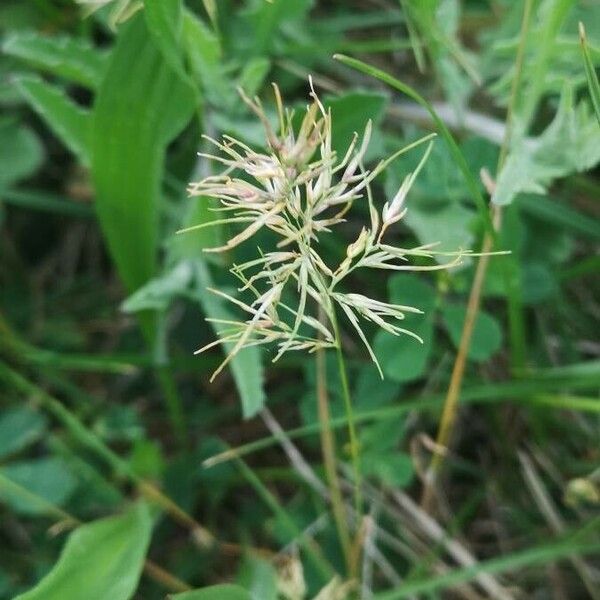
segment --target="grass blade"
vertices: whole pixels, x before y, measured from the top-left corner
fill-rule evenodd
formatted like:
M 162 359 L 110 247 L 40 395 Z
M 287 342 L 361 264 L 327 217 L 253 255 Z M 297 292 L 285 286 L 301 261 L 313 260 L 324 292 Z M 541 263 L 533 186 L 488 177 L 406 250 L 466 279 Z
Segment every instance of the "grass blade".
M 547 563 L 568 557 L 574 554 L 591 554 L 600 551 L 600 542 L 588 542 L 578 539 L 582 529 L 567 538 L 553 543 L 543 544 L 505 556 L 490 560 L 465 568 L 453 570 L 443 575 L 406 583 L 401 588 L 375 595 L 373 600 L 399 600 L 416 594 L 432 593 L 438 590 L 446 590 L 458 584 L 473 580 L 479 574 L 484 573 L 495 574 Z M 594 521 L 596 528 L 600 523 L 600 519 Z M 590 528 L 585 526 L 584 530 Z
M 600 83 L 593 63 L 589 52 L 584 25 L 580 21 L 579 26 L 579 33 L 583 57 L 584 62 L 584 66 L 590 94 L 595 113 L 600 125 Z
M 416 90 L 395 78 L 386 72 L 361 61 L 341 54 L 337 54 L 333 57 L 346 65 L 374 78 L 378 79 L 393 88 L 408 96 L 427 110 L 447 145 L 452 157 L 461 171 L 471 195 L 478 209 L 486 231 L 495 239 L 495 233 L 486 203 L 480 190 L 478 181 L 471 172 L 464 156 L 449 130 L 428 101 L 423 98 Z
M 36 78 L 25 77 L 17 80 L 16 84 L 21 94 L 35 112 L 45 121 L 48 126 L 80 161 L 84 165 L 89 165 L 91 121 L 90 113 L 73 102 L 61 88 Z
M 109 54 L 93 47 L 87 42 L 69 37 L 51 37 L 41 36 L 36 32 L 17 32 L 10 36 L 5 42 L 2 47 L 3 52 L 13 57 L 21 59 L 46 72 L 79 84 L 92 90 L 96 89 L 101 81 L 109 59 Z

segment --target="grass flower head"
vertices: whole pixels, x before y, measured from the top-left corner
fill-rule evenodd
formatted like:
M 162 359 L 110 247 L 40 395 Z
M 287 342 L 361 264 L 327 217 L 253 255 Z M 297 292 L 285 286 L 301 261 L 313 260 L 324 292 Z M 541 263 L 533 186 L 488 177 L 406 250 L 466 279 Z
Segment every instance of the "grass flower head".
M 212 291 L 238 306 L 247 317 L 239 321 L 217 321 L 223 327 L 218 340 L 196 351 L 202 352 L 220 342 L 229 344 L 230 352 L 211 377 L 216 376 L 241 349 L 271 343 L 278 349 L 273 361 L 292 350 L 314 351 L 318 348 L 339 346 L 340 342 L 336 314 L 343 313 L 362 341 L 381 374 L 377 359 L 362 328 L 365 319 L 394 335 L 409 335 L 422 342 L 419 336 L 400 326 L 407 313 L 420 313 L 420 308 L 389 303 L 347 290 L 350 275 L 357 269 L 406 271 L 446 269 L 458 265 L 468 252 L 439 253 L 430 245 L 406 249 L 385 243 L 385 232 L 406 214 L 405 200 L 432 147 L 430 134 L 381 161 L 371 170 L 365 168 L 364 161 L 372 130 L 370 120 L 360 136 L 356 134 L 342 157 L 333 150 L 331 111 L 323 106 L 310 81 L 312 103 L 307 107 L 298 131 L 293 128 L 293 111 L 284 108 L 278 88 L 274 86 L 278 120 L 275 130 L 258 100 L 241 96 L 264 125 L 267 150 L 257 150 L 227 135 L 220 141 L 207 138 L 220 153 L 200 155 L 223 165 L 223 172 L 189 185 L 189 194 L 218 199 L 223 218 L 184 230 L 188 231 L 216 224 L 242 224 L 242 229 L 221 247 L 207 248 L 206 252 L 223 252 L 235 248 L 265 227 L 277 236 L 276 245 L 267 252 L 260 251 L 254 259 L 232 267 L 231 271 L 240 282 L 239 292 L 249 292 L 254 297 L 247 302 L 218 290 Z M 378 210 L 374 202 L 371 183 L 397 156 L 427 141 L 427 147 L 416 169 L 407 175 L 394 198 Z M 344 222 L 355 201 L 367 203 L 370 216 L 357 238 L 348 244 L 345 255 L 336 266 L 328 264 L 321 254 L 320 239 Z M 444 254 L 450 258 L 446 264 L 414 265 L 409 261 L 415 257 L 432 259 L 435 254 Z

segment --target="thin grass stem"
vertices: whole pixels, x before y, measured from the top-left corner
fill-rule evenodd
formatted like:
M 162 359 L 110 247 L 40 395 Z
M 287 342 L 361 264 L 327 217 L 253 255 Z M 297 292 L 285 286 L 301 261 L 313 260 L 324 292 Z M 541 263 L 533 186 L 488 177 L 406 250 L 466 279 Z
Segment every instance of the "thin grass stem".
M 339 478 L 336 466 L 335 441 L 331 423 L 327 385 L 326 362 L 325 351 L 322 347 L 316 350 L 316 389 L 318 416 L 320 424 L 320 440 L 324 466 L 332 507 L 333 515 L 337 530 L 340 543 L 349 574 L 352 572 L 351 549 L 350 533 L 346 516 Z
M 347 422 L 351 458 L 353 473 L 354 507 L 357 515 L 360 515 L 362 506 L 361 488 L 360 450 L 355 422 L 355 418 L 349 386 L 347 371 L 345 360 L 343 353 L 341 335 L 335 310 L 331 312 L 333 317 L 332 326 L 335 338 L 336 356 L 339 375 L 342 386 L 342 392 Z
M 468 300 L 467 309 L 457 355 L 454 364 L 442 415 L 436 438 L 436 447 L 446 448 L 451 440 L 457 416 L 460 392 L 466 366 L 468 352 L 481 302 L 482 291 L 492 248 L 494 243 L 494 236 L 485 232 L 481 252 Z M 521 81 L 526 43 L 531 20 L 533 0 L 526 0 L 523 13 L 519 45 L 516 60 L 516 73 L 512 88 L 507 117 L 507 126 L 497 169 L 499 173 L 507 156 L 512 132 L 513 113 L 515 109 Z M 425 511 L 429 511 L 435 495 L 437 477 L 442 469 L 446 453 L 435 452 L 426 473 L 421 501 L 421 506 Z M 513 303 L 509 308 L 512 325 L 511 331 L 515 332 L 519 321 L 516 315 L 520 313 L 519 307 Z M 493 230 L 500 229 L 500 213 L 498 208 L 495 214 Z

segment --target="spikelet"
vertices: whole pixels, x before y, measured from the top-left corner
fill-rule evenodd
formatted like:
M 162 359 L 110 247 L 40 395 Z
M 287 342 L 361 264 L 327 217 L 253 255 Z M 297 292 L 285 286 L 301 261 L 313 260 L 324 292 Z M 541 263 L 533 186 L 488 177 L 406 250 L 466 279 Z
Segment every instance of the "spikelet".
M 346 152 L 339 158 L 333 149 L 331 111 L 325 108 L 315 92 L 310 80 L 311 100 L 297 133 L 292 126 L 293 113 L 284 108 L 279 89 L 274 85 L 279 131 L 274 130 L 258 99 L 249 99 L 241 92 L 242 98 L 265 127 L 266 149 L 255 149 L 227 135 L 220 141 L 204 136 L 216 149 L 216 153 L 200 155 L 223 165 L 223 173 L 189 185 L 190 195 L 216 198 L 224 218 L 182 231 L 190 232 L 205 226 L 228 223 L 241 226 L 241 230 L 220 247 L 206 248 L 207 253 L 228 251 L 249 240 L 264 227 L 277 235 L 276 248 L 230 270 L 241 281 L 239 291 L 253 294 L 254 300 L 246 303 L 233 296 L 213 290 L 246 313 L 246 320 L 222 323 L 219 341 L 229 343 L 230 352 L 212 376 L 216 376 L 241 349 L 248 347 L 267 344 L 276 346 L 275 361 L 288 351 L 297 350 L 312 352 L 319 348 L 335 346 L 340 343 L 335 334 L 335 311 L 340 310 L 347 317 L 381 373 L 377 359 L 361 327 L 361 321 L 369 321 L 395 335 L 409 335 L 421 341 L 417 335 L 397 324 L 407 312 L 419 313 L 419 308 L 394 305 L 340 289 L 352 272 L 360 268 L 392 270 L 435 270 L 457 266 L 469 252 L 437 253 L 432 245 L 403 250 L 382 242 L 386 230 L 406 214 L 406 198 L 431 149 L 431 134 L 402 149 L 370 170 L 363 168 L 372 128 L 369 120 L 362 135 L 355 134 Z M 368 203 L 370 222 L 347 247 L 345 256 L 337 267 L 331 268 L 319 254 L 321 238 L 345 221 L 345 216 L 357 201 Z M 426 142 L 428 146 L 416 170 L 407 175 L 395 197 L 384 205 L 380 215 L 373 201 L 371 183 L 397 156 Z M 448 256 L 447 264 L 411 265 L 411 257 L 432 258 L 437 254 Z M 296 298 L 290 306 L 283 301 L 284 296 Z M 214 342 L 197 351 L 202 352 L 219 342 Z

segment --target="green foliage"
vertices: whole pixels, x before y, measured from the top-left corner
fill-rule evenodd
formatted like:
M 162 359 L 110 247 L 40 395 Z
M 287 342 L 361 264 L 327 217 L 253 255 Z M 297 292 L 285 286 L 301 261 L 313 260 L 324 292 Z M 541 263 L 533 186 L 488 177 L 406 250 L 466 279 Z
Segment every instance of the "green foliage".
M 264 406 L 266 399 L 263 387 L 263 370 L 258 349 L 254 348 L 249 348 L 241 351 L 231 362 L 231 368 L 240 396 L 244 418 L 249 418 L 255 415 Z M 220 298 L 208 292 L 207 289 L 213 286 L 206 264 L 198 260 L 195 264 L 195 273 L 196 277 L 193 295 L 202 306 L 208 318 L 230 320 L 231 315 Z M 214 324 L 215 332 L 223 326 Z M 224 344 L 224 351 L 227 352 L 229 344 Z
M 356 92 L 343 95 L 330 100 L 325 104 L 331 109 L 333 130 L 334 150 L 342 157 L 350 144 L 355 133 L 362 134 L 367 124 L 368 119 L 372 121 L 376 131 L 381 122 L 388 103 L 385 95 L 381 94 L 362 92 Z M 377 148 L 377 139 L 373 140 L 367 158 L 372 159 L 382 155 L 381 148 Z
M 475 323 L 473 335 L 470 345 L 468 355 L 469 359 L 476 361 L 487 361 L 501 348 L 502 340 L 502 332 L 498 321 L 492 317 L 489 313 L 480 310 Z M 466 315 L 466 308 L 462 306 L 447 304 L 442 308 L 442 315 L 451 339 L 457 349 L 460 342 L 462 330 Z
M 251 600 L 252 596 L 247 591 L 240 587 L 235 585 L 222 584 L 198 590 L 176 594 L 170 597 L 173 600 Z
M 181 131 L 191 117 L 194 109 L 194 97 L 192 91 L 170 68 L 149 38 L 143 20 L 139 15 L 130 23 L 125 25 L 111 57 L 111 61 L 94 105 L 91 162 L 98 216 L 111 253 L 126 286 L 132 291 L 155 275 L 159 233 L 160 189 L 166 145 Z
M 44 417 L 37 412 L 28 407 L 24 406 L 22 407 L 8 408 L 0 416 L 0 459 L 15 453 L 25 448 L 44 434 L 46 427 L 46 421 Z
M 109 58 L 108 53 L 99 51 L 91 45 L 87 41 L 66 36 L 56 37 L 41 36 L 36 32 L 18 32 L 7 38 L 2 46 L 3 52 L 9 55 L 26 61 L 33 66 L 51 74 L 79 84 L 93 90 L 97 88 L 105 72 Z
M 50 504 L 58 506 L 64 505 L 73 493 L 77 482 L 74 476 L 63 460 L 51 457 L 25 461 L 15 461 L 0 468 L 0 476 L 9 480 Z M 12 487 L 5 487 L 0 485 L 0 499 L 18 513 L 32 514 L 45 513 L 44 507 L 38 502 L 13 491 Z
M 166 61 L 174 71 L 185 78 L 180 49 L 183 13 L 181 0 L 144 0 L 144 15 L 149 32 Z
M 79 107 L 58 87 L 40 80 L 31 78 L 22 78 L 17 81 L 17 86 L 22 96 L 58 137 L 78 158 L 85 166 L 89 165 L 90 159 L 90 150 L 91 120 L 89 111 Z
M 0 599 L 289 600 L 285 584 L 307 589 L 303 598 L 349 600 L 347 568 L 341 556 L 322 453 L 317 387 L 326 391 L 336 459 L 350 532 L 357 532 L 355 579 L 374 598 L 551 596 L 550 565 L 568 598 L 595 597 L 593 559 L 598 553 L 598 430 L 600 369 L 596 339 L 600 228 L 594 203 L 600 194 L 600 90 L 595 66 L 600 58 L 600 4 L 570 0 L 484 1 L 402 0 L 391 6 L 306 0 L 112 0 L 97 10 L 71 0 L 5 0 L 0 7 L 0 534 Z M 236 91 L 258 98 L 273 129 L 278 128 L 274 81 L 296 124 L 309 101 L 308 74 L 333 119 L 333 146 L 339 158 L 371 120 L 373 136 L 362 165 L 365 170 L 433 130 L 438 136 L 404 203 L 406 216 L 386 232 L 385 243 L 404 248 L 437 243 L 438 251 L 479 250 L 487 233 L 507 255 L 490 257 L 466 358 L 453 439 L 444 455 L 443 508 L 426 514 L 416 508 L 428 460 L 444 451 L 433 443 L 461 342 L 478 256 L 449 271 L 413 273 L 356 269 L 341 288 L 423 310 L 397 322 L 424 340 L 390 335 L 367 321 L 363 331 L 383 367 L 383 381 L 343 313 L 339 323 L 357 440 L 349 443 L 344 387 L 334 351 L 326 352 L 324 378 L 318 379 L 313 355 L 296 351 L 271 364 L 274 353 L 253 347 L 241 351 L 213 383 L 208 379 L 231 345 L 193 356 L 227 327 L 210 319 L 238 320 L 240 315 L 208 288 L 247 300 L 227 270 L 274 246 L 267 230 L 225 255 L 205 254 L 241 230 L 212 222 L 228 217 L 207 197 L 186 197 L 186 185 L 222 171 L 197 153 L 214 151 L 201 136 L 231 135 L 269 155 L 262 125 Z M 329 268 L 335 269 L 370 217 L 366 196 L 360 197 L 339 226 L 310 243 Z M 423 148 L 398 156 L 373 183 L 372 203 L 379 214 L 421 162 Z M 358 449 L 363 515 L 353 516 L 351 454 Z M 442 266 L 450 257 L 410 257 L 412 267 Z M 503 540 L 485 537 L 491 526 Z M 524 6 L 533 8 L 523 28 Z
M 582 24 L 580 22 L 580 37 L 584 62 L 584 66 L 590 95 L 596 116 L 600 125 L 600 84 L 590 54 L 585 34 L 585 30 Z
M 83 590 L 88 600 L 126 600 L 132 598 L 138 583 L 150 538 L 151 521 L 147 506 L 138 503 L 121 515 L 100 520 L 81 526 L 69 536 L 60 558 L 51 571 L 33 589 L 18 596 L 16 600 L 68 600 L 80 598 Z
M 587 104 L 583 102 L 575 107 L 573 93 L 571 87 L 566 87 L 562 94 L 556 115 L 551 123 L 539 137 L 531 139 L 518 138 L 498 178 L 492 201 L 501 206 L 511 203 L 520 192 L 544 193 L 553 180 L 577 172 L 588 171 L 600 161 L 600 146 L 598 142 L 598 124 L 590 112 Z
M 22 125 L 9 119 L 2 118 L 0 122 L 0 159 L 2 166 L 0 173 L 0 190 L 7 188 L 15 183 L 32 175 L 40 166 L 44 157 L 43 149 L 37 135 L 28 126 Z
M 400 382 L 410 381 L 421 378 L 426 371 L 433 348 L 432 342 L 434 331 L 434 312 L 436 304 L 436 294 L 430 285 L 413 275 L 397 275 L 389 280 L 389 301 L 399 304 L 418 307 L 424 313 L 419 315 L 409 314 L 403 322 L 405 326 L 416 333 L 423 340 L 422 344 L 410 337 L 406 336 L 396 337 L 386 332 L 379 332 L 376 337 L 375 346 L 375 351 L 380 360 L 383 372 L 387 377 Z

